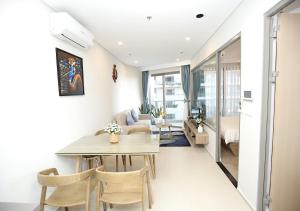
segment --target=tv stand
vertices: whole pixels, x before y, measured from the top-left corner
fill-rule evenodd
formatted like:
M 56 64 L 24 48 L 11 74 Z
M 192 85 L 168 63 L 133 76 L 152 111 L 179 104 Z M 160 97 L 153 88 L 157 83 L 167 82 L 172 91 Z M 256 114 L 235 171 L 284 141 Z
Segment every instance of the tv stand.
M 190 142 L 193 144 L 202 144 L 200 145 L 208 144 L 209 140 L 208 132 L 204 131 L 202 133 L 198 133 L 198 130 L 195 123 L 194 124 L 194 120 L 187 120 L 185 121 L 184 122 L 185 134 L 189 141 Z

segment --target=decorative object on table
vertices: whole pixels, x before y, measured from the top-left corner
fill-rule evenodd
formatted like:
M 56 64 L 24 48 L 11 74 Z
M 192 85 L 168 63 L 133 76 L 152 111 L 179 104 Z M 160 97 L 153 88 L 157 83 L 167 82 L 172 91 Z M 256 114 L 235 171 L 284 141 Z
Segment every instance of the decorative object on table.
M 155 123 L 155 124 L 162 123 L 163 119 L 161 115 L 162 113 L 162 108 L 160 107 L 161 108 L 156 108 L 154 107 L 151 112 L 152 115 L 154 119 Z
M 59 95 L 62 96 L 80 95 L 84 95 L 84 90 L 83 69 L 83 59 L 75 55 L 69 53 L 60 49 L 56 48 L 56 52 L 57 70 L 58 77 Z
M 110 140 L 109 138 L 110 143 L 118 143 L 119 141 L 119 134 L 120 134 L 122 130 L 120 126 L 118 124 L 114 123 L 109 123 L 111 124 L 108 124 L 107 128 L 106 126 L 104 130 L 108 133 L 110 134 Z
M 201 118 L 199 117 L 197 118 L 195 119 L 197 120 L 195 120 L 197 124 L 198 133 L 202 133 L 203 131 L 203 122 Z
M 115 63 L 113 66 L 112 78 L 114 82 L 116 82 L 118 78 L 118 74 Z

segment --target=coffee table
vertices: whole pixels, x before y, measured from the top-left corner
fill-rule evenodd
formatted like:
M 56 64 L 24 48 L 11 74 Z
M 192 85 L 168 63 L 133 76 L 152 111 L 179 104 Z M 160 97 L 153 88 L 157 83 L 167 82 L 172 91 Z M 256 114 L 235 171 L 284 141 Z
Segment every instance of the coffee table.
M 173 136 L 171 130 L 172 124 L 168 123 L 158 123 L 157 122 L 156 127 L 159 128 L 160 142 L 160 144 L 170 144 L 175 142 L 176 141 Z M 165 134 L 161 134 L 162 128 L 168 128 L 169 132 Z

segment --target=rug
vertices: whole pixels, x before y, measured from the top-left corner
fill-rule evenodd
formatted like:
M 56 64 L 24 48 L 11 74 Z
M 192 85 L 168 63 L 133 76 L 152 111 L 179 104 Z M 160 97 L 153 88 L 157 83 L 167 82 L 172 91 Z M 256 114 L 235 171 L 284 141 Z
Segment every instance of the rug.
M 186 147 L 191 146 L 184 133 L 183 132 L 173 131 L 172 130 L 173 139 L 173 143 L 165 144 L 160 144 L 160 147 Z M 162 131 L 162 135 L 166 134 L 167 133 L 169 132 L 167 131 Z M 158 131 L 154 131 L 153 134 L 157 134 L 159 133 Z

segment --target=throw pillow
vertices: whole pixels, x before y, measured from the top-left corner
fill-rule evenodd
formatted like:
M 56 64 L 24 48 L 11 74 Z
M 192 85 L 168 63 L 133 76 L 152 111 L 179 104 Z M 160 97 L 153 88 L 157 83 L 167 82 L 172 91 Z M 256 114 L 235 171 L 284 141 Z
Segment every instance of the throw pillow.
M 132 109 L 131 112 L 132 117 L 135 122 L 138 122 L 138 116 L 134 109 Z
M 135 122 L 133 118 L 132 119 L 132 115 L 131 112 L 128 112 L 127 115 L 127 125 L 133 125 Z

